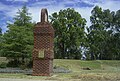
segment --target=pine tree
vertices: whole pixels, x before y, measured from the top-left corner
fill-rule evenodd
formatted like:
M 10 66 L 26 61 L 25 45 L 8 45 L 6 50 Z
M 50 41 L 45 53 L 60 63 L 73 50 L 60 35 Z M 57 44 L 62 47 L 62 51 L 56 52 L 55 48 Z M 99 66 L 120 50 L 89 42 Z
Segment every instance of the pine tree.
M 17 14 L 14 18 L 14 23 L 12 24 L 8 24 L 8 30 L 4 35 L 4 56 L 6 56 L 6 57 L 11 59 L 11 58 L 15 60 L 13 61 L 17 61 L 15 62 L 20 61 L 23 65 L 25 61 L 25 58 L 30 58 L 32 53 L 33 43 L 33 25 L 34 25 L 31 21 L 32 18 L 30 17 L 30 13 L 28 13 L 28 10 L 26 6 L 23 6 L 22 9 L 20 9 L 17 13 Z M 15 64 L 18 65 L 18 63 Z M 20 60 L 21 59 L 23 60 Z
M 2 41 L 3 43 L 2 36 L 2 28 L 0 26 L 0 57 L 2 53 Z

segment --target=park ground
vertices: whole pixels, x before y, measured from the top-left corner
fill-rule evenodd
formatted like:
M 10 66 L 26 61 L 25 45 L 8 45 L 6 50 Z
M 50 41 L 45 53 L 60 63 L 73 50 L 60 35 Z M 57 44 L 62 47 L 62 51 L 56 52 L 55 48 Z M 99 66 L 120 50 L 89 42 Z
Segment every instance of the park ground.
M 99 60 L 89 61 L 79 60 L 75 60 L 59 59 L 55 59 L 54 62 L 54 67 L 62 67 L 70 70 L 72 72 L 68 73 L 53 73 L 53 75 L 49 77 L 43 76 L 34 76 L 28 75 L 21 73 L 0 73 L 0 81 L 120 81 L 120 61 L 118 60 Z

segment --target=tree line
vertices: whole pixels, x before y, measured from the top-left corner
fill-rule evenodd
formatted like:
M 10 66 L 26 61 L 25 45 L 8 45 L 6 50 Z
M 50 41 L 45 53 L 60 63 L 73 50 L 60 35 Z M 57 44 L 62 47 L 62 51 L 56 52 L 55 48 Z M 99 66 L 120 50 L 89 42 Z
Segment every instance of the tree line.
M 65 9 L 58 11 L 60 12 L 55 12 L 49 16 L 50 20 L 50 22 L 54 28 L 55 29 L 54 46 L 54 52 L 55 58 L 60 59 L 81 59 L 82 56 L 86 56 L 84 57 L 88 60 L 98 60 L 96 59 L 103 60 L 120 60 L 120 10 L 115 11 L 111 11 L 108 9 L 105 10 L 98 6 L 95 6 L 91 12 L 90 20 L 91 24 L 91 26 L 86 26 L 87 21 L 86 20 L 86 19 L 81 16 L 80 13 L 79 13 L 72 8 Z M 26 58 L 32 59 L 33 41 L 34 41 L 33 36 L 33 30 L 35 23 L 33 22 L 29 12 L 28 14 L 28 8 L 25 6 L 22 7 L 22 8 L 18 10 L 15 17 L 13 18 L 14 22 L 12 23 L 13 24 L 9 23 L 7 25 L 8 30 L 6 32 L 2 33 L 2 29 L 0 27 L 0 56 L 4 56 L 11 60 L 11 62 L 16 61 L 16 62 L 20 62 L 22 64 L 26 62 Z
M 86 59 L 91 60 L 120 60 L 120 10 L 115 11 L 111 11 L 108 9 L 104 10 L 100 7 L 99 6 L 95 6 L 91 12 L 90 20 L 91 24 L 90 28 L 86 26 L 86 20 L 83 18 L 82 18 L 80 14 L 73 9 L 67 8 L 69 9 L 64 10 L 60 10 L 57 14 L 57 12 L 54 13 L 50 16 L 51 22 L 56 32 L 55 33 L 55 41 L 54 39 L 55 47 L 55 58 L 60 58 L 77 59 L 81 59 L 81 56 L 85 55 Z

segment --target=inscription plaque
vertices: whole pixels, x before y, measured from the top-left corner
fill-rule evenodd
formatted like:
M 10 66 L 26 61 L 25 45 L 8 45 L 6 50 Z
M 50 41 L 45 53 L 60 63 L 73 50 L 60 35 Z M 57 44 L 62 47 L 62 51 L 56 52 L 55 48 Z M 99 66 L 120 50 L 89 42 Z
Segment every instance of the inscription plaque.
M 38 58 L 44 58 L 44 50 L 39 50 Z

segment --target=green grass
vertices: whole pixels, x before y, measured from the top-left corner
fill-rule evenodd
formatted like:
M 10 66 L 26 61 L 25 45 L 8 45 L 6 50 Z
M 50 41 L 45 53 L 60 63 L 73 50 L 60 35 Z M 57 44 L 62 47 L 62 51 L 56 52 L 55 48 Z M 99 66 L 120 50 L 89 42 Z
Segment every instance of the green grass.
M 53 76 L 49 77 L 41 76 L 34 76 L 22 74 L 21 73 L 17 74 L 11 73 L 13 74 L 5 73 L 0 73 L 0 78 L 23 78 L 32 79 L 47 80 L 52 80 L 67 81 L 120 81 L 120 61 L 118 60 L 101 60 L 89 61 L 75 60 L 59 59 L 55 59 L 53 64 L 55 65 L 53 66 L 58 66 L 66 68 L 72 71 L 71 73 L 54 73 Z M 92 70 L 83 70 L 83 68 L 89 68 Z
M 59 77 L 60 78 L 68 79 L 66 78 L 73 79 L 80 79 L 82 81 L 110 81 L 108 80 L 115 81 L 120 81 L 120 61 L 118 60 L 100 60 L 90 61 L 74 60 L 68 60 L 64 59 L 64 60 L 59 59 L 55 59 L 54 62 L 54 66 L 61 66 L 69 69 L 73 71 L 72 73 L 64 74 L 65 73 L 57 74 Z M 81 68 L 89 68 L 92 70 L 84 70 Z
M 77 70 L 77 72 L 81 71 L 85 71 L 81 69 L 84 68 L 90 68 L 91 70 L 89 71 L 93 70 L 91 71 L 98 71 L 96 70 L 100 71 L 98 70 L 103 71 L 110 70 L 114 72 L 115 71 L 116 71 L 120 70 L 120 61 L 118 60 L 119 61 L 113 60 L 101 60 L 89 61 L 75 60 L 70 60 L 62 59 L 64 60 L 59 59 L 55 59 L 54 62 L 54 66 L 61 66 L 69 69 L 76 72 Z
M 64 60 L 59 59 L 55 59 L 54 62 L 54 66 L 61 66 L 69 69 L 73 71 L 81 71 L 82 68 L 86 68 L 95 69 L 101 69 L 101 65 L 100 62 L 96 61 L 88 61 L 74 60 L 70 60 L 62 59 Z

